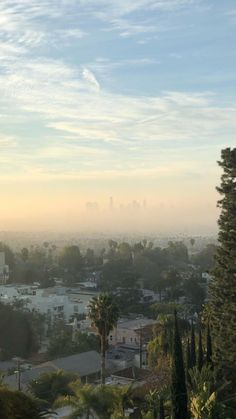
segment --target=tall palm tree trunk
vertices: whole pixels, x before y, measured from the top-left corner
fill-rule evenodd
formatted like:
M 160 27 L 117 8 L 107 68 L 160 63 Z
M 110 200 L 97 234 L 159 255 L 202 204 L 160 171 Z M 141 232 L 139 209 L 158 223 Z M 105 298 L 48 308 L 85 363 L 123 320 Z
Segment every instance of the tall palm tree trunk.
M 105 383 L 105 363 L 106 345 L 106 338 L 105 334 L 102 334 L 101 339 L 101 384 L 104 385 Z

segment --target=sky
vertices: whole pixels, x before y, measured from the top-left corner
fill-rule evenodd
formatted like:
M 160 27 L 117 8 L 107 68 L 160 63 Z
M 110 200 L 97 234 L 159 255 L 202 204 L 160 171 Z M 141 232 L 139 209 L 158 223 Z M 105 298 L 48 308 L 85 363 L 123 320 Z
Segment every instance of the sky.
M 236 32 L 236 4 L 233 0 L 0 0 L 0 197 L 0 230 L 20 230 L 129 231 L 161 233 L 209 234 L 217 231 L 218 210 L 216 204 L 218 197 L 214 187 L 220 182 L 221 172 L 217 165 L 222 147 L 235 147 L 236 129 L 236 54 L 235 50 Z M 146 206 L 138 208 L 131 202 L 135 200 L 141 202 L 146 199 Z M 94 212 L 87 208 L 86 202 L 97 203 Z M 114 200 L 113 210 L 109 206 L 109 196 Z

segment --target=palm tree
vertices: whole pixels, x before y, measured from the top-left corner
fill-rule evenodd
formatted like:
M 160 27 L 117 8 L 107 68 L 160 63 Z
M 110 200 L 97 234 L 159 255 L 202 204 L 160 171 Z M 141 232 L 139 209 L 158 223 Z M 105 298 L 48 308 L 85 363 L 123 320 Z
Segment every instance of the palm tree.
M 54 405 L 55 407 L 70 406 L 72 407 L 72 413 L 68 417 L 68 419 L 76 419 L 81 418 L 92 419 L 96 418 L 103 419 L 109 419 L 114 414 L 122 414 L 122 404 L 123 396 L 127 393 L 128 389 L 127 387 L 110 386 L 104 386 L 102 385 L 96 386 L 85 384 L 83 386 L 79 380 L 70 384 L 74 393 L 73 396 L 63 396 L 58 398 Z
M 68 419 L 72 419 L 83 418 L 89 419 L 94 417 L 94 409 L 95 400 L 93 392 L 94 392 L 94 387 L 88 384 L 82 385 L 80 381 L 78 381 L 71 383 L 71 388 L 74 393 L 73 395 L 63 396 L 59 397 L 54 404 L 55 408 L 66 406 L 72 406 L 72 413 L 68 417 Z
M 191 416 L 194 419 L 209 419 L 218 417 L 217 413 L 217 409 L 221 407 L 217 403 L 216 392 L 213 391 L 214 384 L 214 380 L 213 373 L 209 365 L 206 365 L 200 371 L 196 365 L 193 369 L 192 368 L 189 372 L 191 379 L 190 404 L 189 402 Z
M 118 321 L 119 315 L 119 311 L 118 307 L 113 298 L 110 294 L 105 293 L 98 296 L 99 297 L 94 297 L 90 302 L 89 307 L 89 311 L 88 316 L 92 321 L 92 325 L 96 328 L 98 333 L 100 337 L 101 345 L 101 358 L 102 356 L 101 365 L 101 383 L 105 385 L 105 357 L 107 345 L 107 339 L 109 334 L 113 329 Z
M 146 399 L 147 405 L 150 411 L 153 415 L 153 419 L 157 419 L 158 415 L 158 411 L 159 395 L 157 389 L 153 390 L 150 390 L 148 394 L 146 395 Z

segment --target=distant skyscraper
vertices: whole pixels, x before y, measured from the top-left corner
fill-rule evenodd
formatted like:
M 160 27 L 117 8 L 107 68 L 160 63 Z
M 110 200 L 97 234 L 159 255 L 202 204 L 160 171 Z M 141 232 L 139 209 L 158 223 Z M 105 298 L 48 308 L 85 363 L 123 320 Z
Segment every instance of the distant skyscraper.
M 140 205 L 138 201 L 134 200 L 133 200 L 132 204 L 132 208 L 135 210 L 138 210 L 140 207 Z
M 110 197 L 109 200 L 109 205 L 110 211 L 113 211 L 114 208 L 113 203 L 113 197 Z
M 87 202 L 86 205 L 86 210 L 90 212 L 93 211 L 98 211 L 99 207 L 98 208 L 98 203 L 96 202 Z
M 145 198 L 143 201 L 143 209 L 146 209 L 147 205 L 146 200 Z

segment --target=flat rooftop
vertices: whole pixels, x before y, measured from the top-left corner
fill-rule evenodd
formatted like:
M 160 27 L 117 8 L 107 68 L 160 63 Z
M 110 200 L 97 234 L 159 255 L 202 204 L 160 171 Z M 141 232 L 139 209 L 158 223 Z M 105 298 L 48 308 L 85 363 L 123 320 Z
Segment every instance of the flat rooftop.
M 125 329 L 134 330 L 138 330 L 141 328 L 143 328 L 149 326 L 154 326 L 157 322 L 156 320 L 144 318 L 139 318 L 137 319 L 122 319 L 118 321 L 117 326 L 117 327 Z

